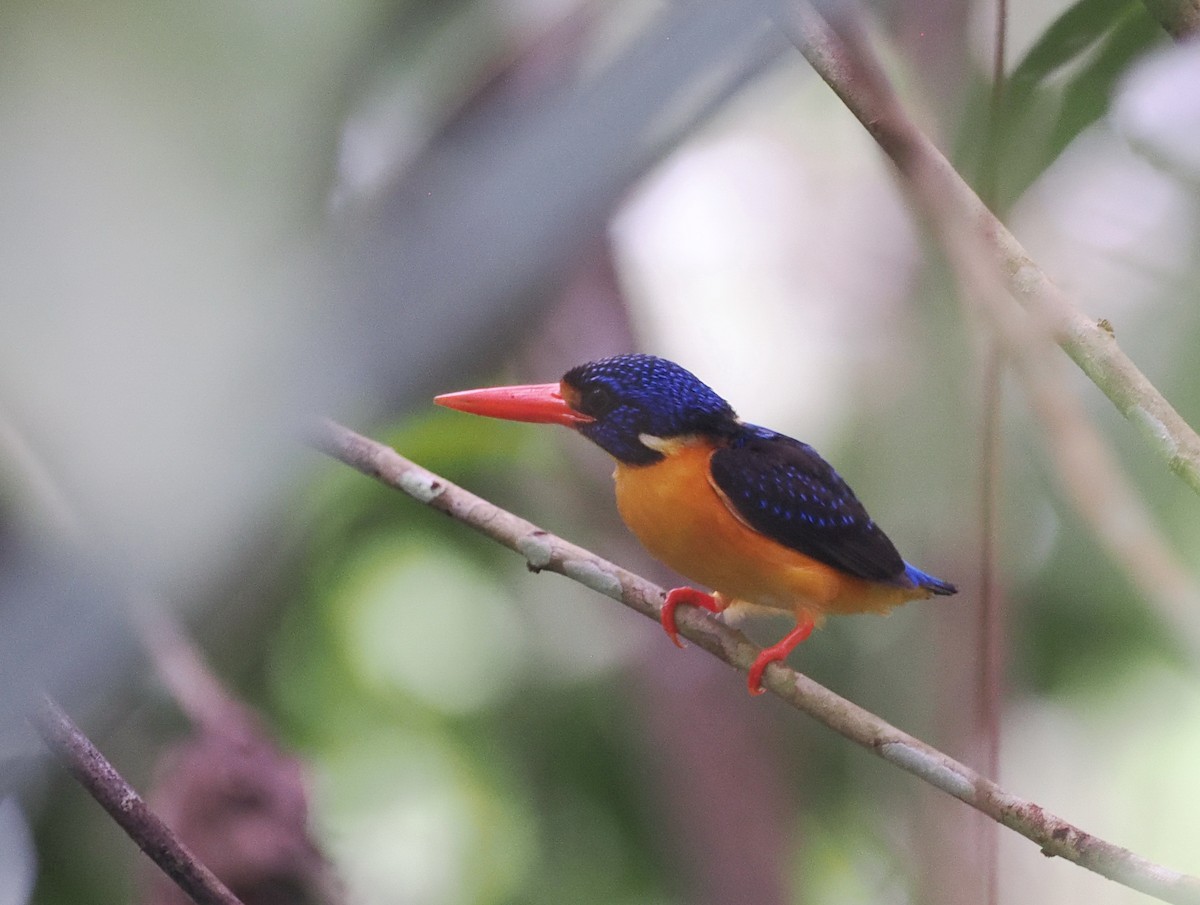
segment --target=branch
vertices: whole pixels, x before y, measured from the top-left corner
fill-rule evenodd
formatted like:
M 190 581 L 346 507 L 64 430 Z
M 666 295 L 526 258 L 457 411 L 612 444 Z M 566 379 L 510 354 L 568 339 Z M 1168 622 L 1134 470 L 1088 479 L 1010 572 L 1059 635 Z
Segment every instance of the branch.
M 307 829 L 308 789 L 300 763 L 274 743 L 253 710 L 228 692 L 169 612 L 165 602 L 132 586 L 126 588 L 130 617 L 163 682 L 196 731 L 161 762 L 156 789 L 150 792 L 157 814 L 132 790 L 49 697 L 33 719 L 49 746 L 63 759 L 76 777 L 165 872 L 165 880 L 155 874 L 146 901 L 176 901 L 179 897 L 166 880 L 170 880 L 197 902 L 237 902 L 216 876 L 236 877 L 239 891 L 248 898 L 284 884 L 307 902 L 342 903 L 345 891 Z M 50 528 L 87 556 L 91 534 L 57 481 L 19 430 L 0 413 L 0 460 L 12 466 L 32 504 L 28 509 L 47 520 Z M 217 884 L 208 894 L 202 885 Z M 199 893 L 188 883 L 202 883 Z
M 963 297 L 972 301 L 989 324 L 1023 386 L 1031 408 L 1041 423 L 1060 482 L 1075 508 L 1144 598 L 1154 602 L 1175 636 L 1186 640 L 1190 654 L 1200 656 L 1200 632 L 1191 616 L 1200 600 L 1192 573 L 1162 537 L 1146 504 L 1136 493 L 1066 381 L 1054 369 L 1052 339 L 1072 353 L 1071 338 L 1099 334 L 1104 340 L 1081 339 L 1089 354 L 1103 345 L 1105 354 L 1144 385 L 1138 396 L 1147 405 L 1162 405 L 1200 448 L 1200 440 L 1115 345 L 1111 332 L 1085 318 L 1025 255 L 1012 237 L 906 114 L 856 22 L 839 12 L 832 25 L 810 6 L 792 6 L 780 24 L 823 76 L 864 123 L 896 163 L 913 203 L 925 216 L 963 287 Z M 1200 460 L 1183 456 L 1185 477 L 1200 477 L 1191 466 Z M 1022 256 L 1021 271 L 1014 272 L 1010 253 Z M 1012 303 L 1024 290 L 1027 309 Z M 1128 388 L 1132 385 L 1114 377 L 1109 386 Z
M 1141 432 L 1155 450 L 1193 490 L 1200 494 L 1200 438 L 1117 344 L 1111 331 L 1086 314 L 1037 266 L 1003 223 L 991 212 L 926 135 L 907 118 L 878 67 L 864 58 L 862 41 L 853 41 L 854 25 L 841 13 L 836 22 L 841 34 L 806 0 L 775 0 L 777 24 L 891 158 L 911 189 L 918 205 L 931 220 L 953 230 L 968 230 L 985 246 L 995 267 L 1003 276 L 1008 293 L 1022 302 L 1038 321 L 1049 325 L 1058 344 Z
M 53 700 L 46 695 L 30 718 L 45 743 L 71 773 L 154 862 L 198 905 L 241 905 L 240 900 L 203 864 L 191 853 Z
M 1128 850 L 1087 833 L 1033 803 L 1004 791 L 991 780 L 787 667 L 772 662 L 765 672 L 763 686 L 800 712 L 804 712 L 855 743 L 969 805 L 1036 843 L 1047 856 L 1059 856 L 1129 887 L 1177 905 L 1200 905 L 1200 879 L 1152 863 Z M 318 421 L 310 439 L 315 447 L 368 476 L 458 520 L 525 557 L 530 570 L 556 572 L 581 583 L 657 621 L 664 597 L 663 589 L 585 549 L 572 544 L 414 464 L 391 449 L 329 420 Z M 681 633 L 715 656 L 743 672 L 749 668 L 759 651 L 743 634 L 693 608 L 685 607 L 677 614 Z
M 209 666 L 198 649 L 167 609 L 165 602 L 148 596 L 142 596 L 131 601 L 130 613 L 134 627 L 142 644 L 148 653 L 159 679 L 181 711 L 195 728 L 203 732 L 234 736 L 269 744 L 253 710 L 230 693 Z

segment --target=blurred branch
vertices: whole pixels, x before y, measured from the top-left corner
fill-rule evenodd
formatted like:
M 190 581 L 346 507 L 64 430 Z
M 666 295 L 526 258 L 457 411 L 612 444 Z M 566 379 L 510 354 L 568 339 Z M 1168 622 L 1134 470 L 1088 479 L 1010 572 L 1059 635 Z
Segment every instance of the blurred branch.
M 1039 268 L 1004 224 L 993 214 L 927 136 L 906 116 L 885 76 L 855 34 L 857 27 L 844 12 L 837 12 L 836 28 L 821 14 L 833 6 L 822 3 L 818 9 L 805 0 L 775 0 L 776 21 L 794 44 L 893 160 L 918 206 L 941 232 L 968 233 L 983 247 L 1009 293 L 1049 328 L 1059 345 L 1142 433 L 1156 451 L 1191 488 L 1200 494 L 1200 437 L 1117 345 L 1112 331 L 1080 310 Z
M 46 745 L 72 774 L 147 855 L 198 905 L 242 905 L 241 901 L 203 864 L 193 855 L 52 699 L 45 696 L 30 718 Z
M 771 664 L 765 674 L 763 685 L 782 700 L 875 754 L 971 806 L 1036 843 L 1046 856 L 1059 856 L 1131 888 L 1177 905 L 1200 905 L 1200 879 L 1162 867 L 1065 822 L 1034 803 L 1011 794 L 969 768 L 802 675 L 780 664 Z M 310 439 L 315 447 L 372 478 L 456 519 L 524 556 L 531 571 L 550 570 L 579 582 L 657 621 L 664 596 L 663 589 L 587 550 L 570 543 L 416 465 L 389 448 L 327 419 L 316 423 Z M 746 672 L 759 651 L 743 634 L 687 606 L 678 614 L 681 633 L 726 663 Z
M 1138 400 L 1127 415 L 1142 426 L 1159 416 L 1175 426 L 1151 431 L 1159 449 L 1173 449 L 1172 467 L 1200 490 L 1200 439 L 1118 348 L 1110 330 L 1082 315 L 1025 254 L 1016 241 L 906 114 L 856 23 L 839 13 L 835 28 L 810 6 L 792 6 L 783 24 L 800 49 L 864 123 L 897 165 L 909 194 L 932 227 L 960 281 L 964 296 L 976 303 L 1012 365 L 1043 428 L 1059 479 L 1076 509 L 1144 597 L 1156 603 L 1177 637 L 1187 639 L 1191 654 L 1200 654 L 1200 638 L 1192 616 L 1200 599 L 1193 577 L 1160 534 L 1148 509 L 1129 484 L 1110 450 L 1060 373 L 1054 370 L 1051 339 L 1056 339 L 1113 398 Z M 1025 299 L 1027 309 L 1012 304 L 1011 296 Z
M 338 905 L 345 900 L 340 881 L 308 832 L 308 786 L 300 762 L 277 746 L 254 711 L 227 691 L 162 600 L 141 592 L 127 581 L 120 590 L 138 638 L 150 655 L 159 677 L 195 730 L 159 761 L 159 775 L 150 796 L 154 811 L 131 789 L 48 695 L 33 719 L 44 739 L 76 777 L 166 873 L 150 875 L 144 901 L 158 905 L 182 901 L 181 891 L 197 902 L 274 902 L 283 889 L 292 905 Z M 90 535 L 74 506 L 40 456 L 0 410 L 0 461 L 11 465 L 32 505 L 27 507 L 44 518 L 49 529 L 85 559 L 91 546 Z M 193 884 L 215 882 L 217 898 L 202 891 L 198 897 Z M 237 888 L 241 899 L 230 894 L 223 881 Z
M 144 605 L 136 620 L 139 636 L 149 652 L 161 680 L 195 728 L 158 758 L 155 782 L 147 797 L 160 815 L 217 876 L 229 884 L 247 905 L 284 901 L 294 905 L 342 905 L 346 899 L 341 880 L 309 832 L 309 800 L 307 776 L 302 761 L 278 746 L 257 713 L 226 689 L 180 626 L 163 607 Z M 181 902 L 178 890 L 157 874 L 148 876 L 142 901 L 146 905 L 176 905 Z
M 1200 598 L 1192 575 L 1157 528 L 1148 507 L 1129 483 L 1105 440 L 1087 416 L 1049 352 L 1052 348 L 1045 332 L 1009 305 L 1005 288 L 968 234 L 942 237 L 948 255 L 955 264 L 964 293 L 981 303 L 992 330 L 1023 386 L 1033 414 L 1038 418 L 1061 485 L 1092 531 L 1144 598 L 1155 603 L 1177 639 L 1185 640 L 1192 656 L 1200 655 L 1200 637 L 1193 617 Z
M 157 674 L 175 702 L 196 728 L 204 731 L 238 736 L 259 734 L 258 721 L 252 710 L 232 695 L 212 671 L 199 651 L 161 601 L 146 599 L 131 608 L 134 624 L 141 641 L 149 653 Z
M 1188 39 L 1200 32 L 1200 0 L 1143 0 L 1143 4 L 1151 15 L 1175 40 L 1180 41 Z
M 1004 592 L 999 577 L 999 520 L 1000 488 L 1003 473 L 1001 427 L 1004 360 L 995 339 L 988 341 L 983 372 L 982 429 L 980 463 L 980 545 L 978 664 L 979 696 L 978 725 L 984 741 L 984 774 L 1000 776 L 1001 742 L 1001 720 L 1004 697 Z M 1003 126 L 1002 112 L 1006 95 L 1006 53 L 1008 22 L 1008 0 L 994 0 L 995 8 L 990 104 L 981 178 L 981 195 L 990 208 L 995 202 Z M 993 822 L 980 827 L 984 866 L 984 886 L 987 905 L 998 905 L 1000 900 L 999 867 L 999 829 Z

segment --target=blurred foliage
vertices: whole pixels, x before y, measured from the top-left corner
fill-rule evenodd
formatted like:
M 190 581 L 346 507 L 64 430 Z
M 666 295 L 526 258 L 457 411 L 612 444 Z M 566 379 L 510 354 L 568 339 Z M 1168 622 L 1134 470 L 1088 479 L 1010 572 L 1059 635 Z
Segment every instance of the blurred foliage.
M 1188 667 L 1187 651 L 1168 631 L 1153 611 L 1139 600 L 1125 577 L 1095 550 L 1084 527 L 1072 513 L 1062 512 L 1062 536 L 1034 587 L 1014 589 L 1014 600 L 1020 602 L 1022 615 L 1014 638 L 1011 675 L 1032 693 L 1069 699 L 1077 695 L 1085 702 L 1110 696 L 1149 662 L 1161 661 L 1181 670 Z M 1080 593 L 1074 563 L 1092 562 L 1088 592 Z
M 1169 39 L 1138 0 L 1080 0 L 1069 7 L 1045 29 L 1008 75 L 996 115 L 987 99 L 990 83 L 981 87 L 978 99 L 969 106 L 960 158 L 967 161 L 976 158 L 993 186 L 998 209 L 1006 210 L 1059 155 L 1078 134 L 1106 113 L 1116 84 L 1129 66 L 1149 49 L 1169 43 Z
M 267 270 L 298 271 L 283 287 L 321 283 L 292 307 L 362 322 L 306 355 L 292 379 L 377 418 L 365 431 L 450 480 L 634 568 L 650 569 L 615 525 L 606 470 L 566 433 L 430 410 L 424 384 L 454 378 L 441 391 L 500 379 L 550 380 L 598 337 L 634 335 L 651 352 L 671 348 L 654 324 L 687 320 L 692 366 L 721 390 L 720 376 L 752 386 L 792 423 L 777 425 L 818 443 L 912 560 L 961 584 L 959 598 L 911 606 L 889 619 L 836 619 L 794 659 L 816 679 L 971 763 L 978 749 L 975 656 L 980 427 L 977 325 L 959 306 L 934 249 L 920 248 L 875 148 L 806 69 L 771 56 L 715 61 L 705 77 L 728 77 L 729 103 L 638 185 L 628 169 L 572 169 L 556 152 L 592 144 L 583 125 L 537 133 L 551 100 L 618 59 L 690 54 L 654 31 L 661 6 L 462 2 L 287 8 L 250 4 L 243 23 L 171 25 L 160 48 L 153 15 L 125 40 L 158 61 L 180 55 L 165 93 L 147 67 L 143 89 L 181 118 L 231 201 L 216 226 L 260 212 L 259 230 L 231 241 L 238 262 L 269 257 Z M 756 903 L 953 902 L 975 894 L 978 826 L 959 807 L 797 715 L 745 695 L 741 677 L 669 645 L 653 625 L 554 575 L 530 576 L 519 558 L 372 480 L 315 456 L 288 479 L 265 525 L 236 521 L 219 539 L 237 568 L 185 582 L 213 658 L 313 770 L 316 829 L 356 905 L 731 902 L 731 886 Z M 1003 572 L 1009 596 L 1005 784 L 1094 831 L 1196 873 L 1200 864 L 1178 840 L 1200 803 L 1192 762 L 1196 665 L 1057 495 L 1054 470 L 1016 392 L 1004 398 Z M 964 97 L 954 130 L 958 163 L 1032 224 L 1100 220 L 1056 175 L 1081 171 L 1080 145 L 1111 140 L 1111 104 L 1138 61 L 1169 42 L 1138 2 L 1084 0 L 1059 8 L 1014 65 L 996 122 L 989 121 L 986 52 L 964 60 Z M 522 281 L 486 287 L 487 302 L 452 312 L 422 308 L 376 273 L 387 305 L 428 321 L 436 343 L 364 314 L 348 289 L 308 280 L 311 259 L 335 252 L 282 238 L 321 231 L 326 197 L 337 234 L 345 209 L 386 210 L 419 236 L 444 209 L 438 177 L 463 166 L 462 198 L 499 205 L 492 162 L 471 139 L 516 127 L 583 192 L 498 211 L 504 232 L 468 262 L 435 254 L 421 263 L 449 296 L 482 271 L 470 268 L 520 248 Z M 1142 296 L 1084 298 L 1118 322 L 1118 338 L 1187 417 L 1200 422 L 1196 252 L 1156 271 L 1142 255 L 1154 236 L 1122 221 L 1098 239 L 1099 253 L 1152 285 Z M 37 820 L 40 905 L 130 898 L 130 858 L 111 825 L 75 790 L 62 785 L 25 796 Z M 1081 392 L 1176 549 L 1196 568 L 1196 503 L 1090 386 Z M 572 263 L 525 219 L 541 209 L 552 224 L 621 223 L 608 232 L 630 311 L 568 303 Z M 1002 901 L 1135 902 L 1079 871 L 1013 842 Z M 138 786 L 148 781 L 162 740 L 180 728 L 164 701 L 129 715 L 126 701 L 99 740 Z M 642 92 L 588 96 L 596 113 L 631 122 L 629 134 L 604 134 L 630 160 L 679 128 L 679 96 L 648 112 Z M 658 191 L 670 199 L 657 228 L 686 252 L 662 265 L 670 290 L 656 298 L 636 256 L 618 249 L 649 228 L 598 204 L 642 204 Z M 217 399 L 229 384 L 289 383 L 282 368 L 200 350 L 194 360 Z M 948 49 L 879 33 L 897 67 L 916 69 L 970 41 L 965 29 Z M 387 372 L 409 379 L 383 387 L 367 382 L 369 347 L 405 346 Z M 75 13 L 20 4 L 0 14 L 21 23 Z M 390 265 L 388 217 L 379 214 L 372 266 Z M 279 304 L 281 286 L 256 269 L 244 282 Z M 172 392 L 173 420 L 193 427 L 192 397 Z M 1091 189 L 1113 199 L 1133 178 L 1116 171 Z M 1195 186 L 1163 169 L 1170 193 L 1194 206 Z M 1199 218 L 1168 225 L 1195 249 Z M 795 322 L 768 308 L 763 296 L 805 309 Z M 263 334 L 247 327 L 232 344 L 252 351 Z M 217 327 L 186 319 L 170 331 L 204 334 Z M 715 190 L 749 207 L 706 207 Z M 757 640 L 777 637 L 778 624 L 746 626 Z M 216 594 L 245 578 L 255 593 Z M 543 225 L 565 249 L 584 243 Z M 680 3 L 665 14 L 687 22 L 691 9 Z M 1072 281 L 1069 254 L 1053 262 Z

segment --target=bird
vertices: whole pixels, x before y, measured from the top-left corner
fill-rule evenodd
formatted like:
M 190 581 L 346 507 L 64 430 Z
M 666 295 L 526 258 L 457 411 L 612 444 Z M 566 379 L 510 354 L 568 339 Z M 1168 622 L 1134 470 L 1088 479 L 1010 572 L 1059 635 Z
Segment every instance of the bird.
M 766 609 L 792 613 L 796 626 L 779 641 L 761 650 L 748 672 L 749 692 L 761 695 L 763 674 L 769 664 L 784 660 L 829 614 L 884 613 L 907 601 L 957 593 L 957 587 L 906 562 L 842 477 L 807 443 L 741 420 L 728 402 L 686 368 L 661 357 L 636 353 L 612 356 L 573 367 L 557 383 L 483 388 L 438 395 L 434 403 L 459 411 L 510 420 L 565 425 L 599 446 L 615 459 L 614 483 L 617 508 L 625 524 L 654 557 L 712 594 L 687 586 L 670 589 L 661 608 L 661 625 L 678 647 L 676 608 L 681 605 L 695 605 L 716 614 Z

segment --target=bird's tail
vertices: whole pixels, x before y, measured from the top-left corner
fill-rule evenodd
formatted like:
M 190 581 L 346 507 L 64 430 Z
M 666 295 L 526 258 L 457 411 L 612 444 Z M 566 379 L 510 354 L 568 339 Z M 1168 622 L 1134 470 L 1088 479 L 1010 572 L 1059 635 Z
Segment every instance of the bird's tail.
M 911 564 L 905 563 L 905 575 L 915 586 L 929 590 L 934 595 L 943 596 L 957 594 L 957 587 L 950 583 L 923 572 Z

